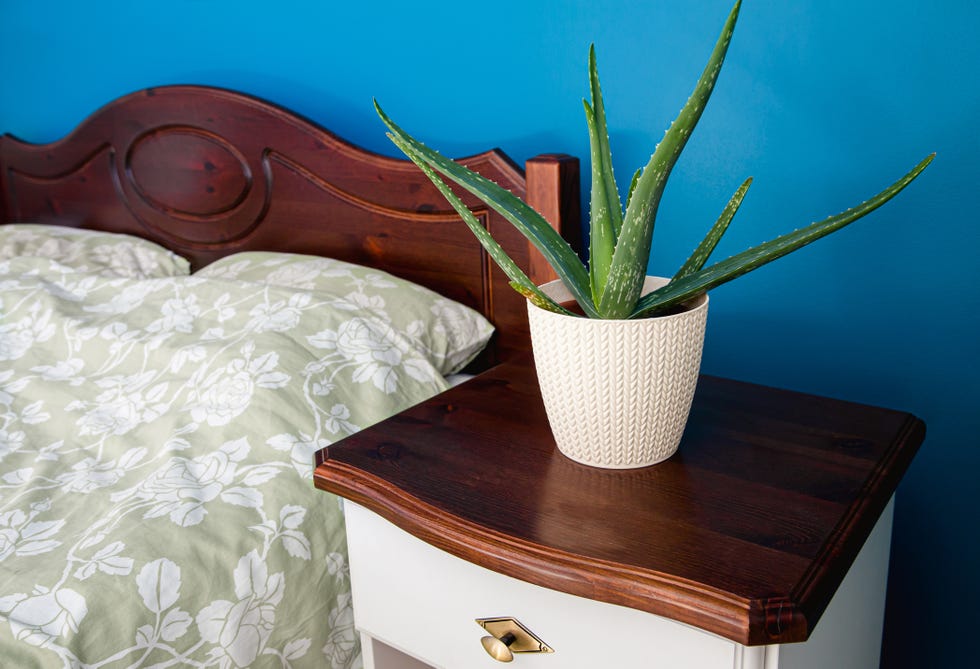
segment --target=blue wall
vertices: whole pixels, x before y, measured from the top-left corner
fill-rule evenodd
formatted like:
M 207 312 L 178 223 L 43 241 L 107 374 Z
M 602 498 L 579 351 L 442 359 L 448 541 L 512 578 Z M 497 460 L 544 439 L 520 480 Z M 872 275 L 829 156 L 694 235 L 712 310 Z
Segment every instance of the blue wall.
M 677 267 L 744 177 L 754 175 L 754 185 L 720 252 L 730 253 L 856 203 L 894 180 L 932 150 L 939 156 L 923 176 L 896 200 L 853 227 L 713 293 L 703 371 L 912 411 L 927 420 L 930 435 L 899 490 L 884 657 L 886 667 L 966 665 L 979 593 L 976 471 L 980 465 L 978 403 L 978 189 L 980 166 L 979 4 L 971 0 L 849 0 L 747 0 L 715 96 L 676 170 L 662 205 L 651 271 L 665 273 Z M 497 145 L 521 162 L 539 151 L 589 155 L 580 100 L 587 92 L 585 66 L 588 43 L 596 42 L 618 176 L 624 181 L 646 159 L 693 86 L 729 8 L 729 0 L 656 1 L 604 0 L 457 2 L 236 2 L 173 0 L 166 2 L 33 3 L 0 0 L 0 127 L 32 142 L 57 139 L 104 102 L 135 89 L 165 83 L 204 83 L 239 89 L 292 108 L 367 148 L 394 155 L 370 106 L 375 95 L 401 124 L 443 151 L 457 156 Z

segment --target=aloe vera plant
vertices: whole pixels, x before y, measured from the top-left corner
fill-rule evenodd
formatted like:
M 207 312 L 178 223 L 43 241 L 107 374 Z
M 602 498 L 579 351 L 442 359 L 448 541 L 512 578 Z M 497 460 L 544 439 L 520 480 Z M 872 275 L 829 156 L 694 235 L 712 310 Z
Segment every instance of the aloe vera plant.
M 667 285 L 641 297 L 641 291 L 649 258 L 657 210 L 669 176 L 704 109 L 719 75 L 742 3 L 738 0 L 730 13 L 695 89 L 645 166 L 635 173 L 623 208 L 613 171 L 605 114 L 599 82 L 594 47 L 589 52 L 590 101 L 583 101 L 590 139 L 591 179 L 590 245 L 588 268 L 542 216 L 507 190 L 423 145 L 394 123 L 375 101 L 375 109 L 389 129 L 388 137 L 431 179 L 509 278 L 512 286 L 539 307 L 571 314 L 540 291 L 503 250 L 443 179 L 455 182 L 501 214 L 534 244 L 571 292 L 586 317 L 613 319 L 640 318 L 653 316 L 794 251 L 853 222 L 884 204 L 914 180 L 935 157 L 932 153 L 889 187 L 858 205 L 710 265 L 704 266 L 741 204 L 752 179 L 747 179 L 738 189 L 708 233 Z

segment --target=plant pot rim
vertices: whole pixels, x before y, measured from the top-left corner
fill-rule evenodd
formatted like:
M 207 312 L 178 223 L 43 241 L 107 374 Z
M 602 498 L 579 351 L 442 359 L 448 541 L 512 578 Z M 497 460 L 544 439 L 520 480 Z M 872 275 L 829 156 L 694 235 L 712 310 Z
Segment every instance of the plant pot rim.
M 565 318 L 573 318 L 583 322 L 597 323 L 594 327 L 601 327 L 601 323 L 609 326 L 622 323 L 621 327 L 628 327 L 624 324 L 641 323 L 654 320 L 662 321 L 684 317 L 694 311 L 707 309 L 709 298 L 707 293 L 703 293 L 680 304 L 681 310 L 677 312 L 664 315 L 654 315 L 642 318 L 613 319 L 593 318 L 580 314 L 564 314 L 539 307 L 528 300 L 528 309 L 532 308 L 550 317 Z M 570 302 L 577 305 L 573 296 L 560 278 L 539 285 L 541 290 L 561 304 Z M 670 279 L 651 275 L 647 275 L 642 294 L 648 293 L 668 283 Z M 581 327 L 590 327 L 583 324 Z

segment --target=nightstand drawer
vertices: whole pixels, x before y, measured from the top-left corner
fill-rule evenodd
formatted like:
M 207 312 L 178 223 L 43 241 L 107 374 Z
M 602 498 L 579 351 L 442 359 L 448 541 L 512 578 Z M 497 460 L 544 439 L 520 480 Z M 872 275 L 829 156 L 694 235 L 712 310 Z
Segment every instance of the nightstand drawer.
M 417 539 L 373 513 L 346 500 L 347 527 L 356 625 L 360 631 L 437 667 L 448 669 L 491 669 L 501 665 L 484 651 L 480 639 L 487 634 L 476 622 L 477 617 L 514 617 L 553 649 L 555 653 L 515 653 L 514 667 L 566 669 L 605 667 L 662 667 L 674 669 L 701 669 L 761 666 L 766 647 L 746 648 L 728 640 L 655 615 L 546 589 L 473 565 Z

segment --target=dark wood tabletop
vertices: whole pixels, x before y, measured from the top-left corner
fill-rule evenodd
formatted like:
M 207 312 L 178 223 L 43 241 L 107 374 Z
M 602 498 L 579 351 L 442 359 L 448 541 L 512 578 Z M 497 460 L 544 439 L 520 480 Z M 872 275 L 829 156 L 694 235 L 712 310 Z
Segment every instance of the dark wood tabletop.
M 898 485 L 925 435 L 925 424 L 910 414 L 707 376 L 701 378 L 679 453 L 665 462 L 637 470 L 604 470 L 577 464 L 557 452 L 539 393 L 530 356 L 500 365 L 455 388 L 317 453 L 316 486 L 361 504 L 427 542 L 478 565 L 552 589 L 651 612 L 700 627 L 746 645 L 802 641 L 808 637 Z

